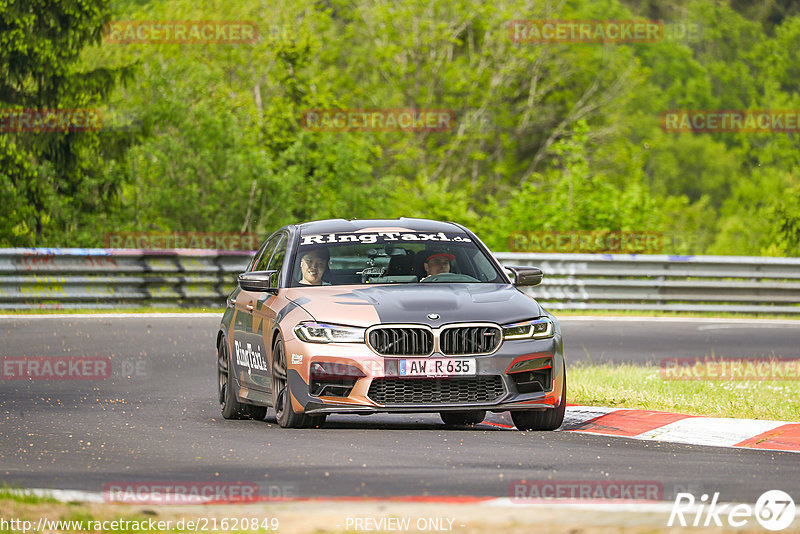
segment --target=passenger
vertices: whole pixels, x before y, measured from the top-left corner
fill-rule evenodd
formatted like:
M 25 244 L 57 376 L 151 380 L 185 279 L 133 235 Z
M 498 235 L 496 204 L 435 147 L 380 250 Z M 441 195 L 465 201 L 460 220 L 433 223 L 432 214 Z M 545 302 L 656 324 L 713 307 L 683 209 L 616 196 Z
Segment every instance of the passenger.
M 323 281 L 323 276 L 327 273 L 329 266 L 330 254 L 327 248 L 319 248 L 303 252 L 300 259 L 300 265 L 302 278 L 299 283 L 305 285 L 330 285 L 329 282 Z

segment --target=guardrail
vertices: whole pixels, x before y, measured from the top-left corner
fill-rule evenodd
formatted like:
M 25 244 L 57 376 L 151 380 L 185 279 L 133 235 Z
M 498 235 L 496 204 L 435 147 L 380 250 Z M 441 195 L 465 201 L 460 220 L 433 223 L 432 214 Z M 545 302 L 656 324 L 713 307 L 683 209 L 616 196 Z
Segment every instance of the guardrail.
M 254 252 L 246 251 L 223 251 L 190 249 L 162 250 L 114 249 L 16 249 L 0 249 L 0 309 L 79 308 L 108 308 L 119 307 L 195 305 L 223 305 L 225 297 L 235 285 L 235 274 L 243 270 Z
M 495 256 L 504 264 L 538 266 L 546 273 L 542 285 L 524 289 L 549 309 L 694 311 L 766 313 L 800 313 L 800 258 L 705 256 L 499 253 Z M 235 276 L 248 262 L 252 252 L 185 249 L 160 251 L 128 249 L 39 249 L 0 249 L 0 309 L 69 308 L 102 308 L 152 306 L 221 306 L 235 283 Z
M 690 311 L 800 314 L 800 258 L 711 256 L 503 253 L 495 255 L 504 264 L 530 265 L 540 267 L 545 273 L 542 285 L 525 289 L 548 309 Z

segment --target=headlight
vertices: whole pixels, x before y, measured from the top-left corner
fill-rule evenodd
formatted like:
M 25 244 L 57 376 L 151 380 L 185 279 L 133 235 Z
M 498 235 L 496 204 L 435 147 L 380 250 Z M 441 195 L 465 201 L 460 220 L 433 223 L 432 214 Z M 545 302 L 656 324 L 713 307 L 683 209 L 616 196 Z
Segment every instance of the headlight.
M 299 339 L 306 342 L 321 343 L 330 343 L 334 342 L 349 343 L 363 343 L 366 329 L 357 327 L 309 322 L 305 322 L 298 325 L 293 330 Z
M 508 340 L 519 339 L 530 339 L 528 338 L 539 339 L 553 337 L 554 333 L 554 324 L 548 317 L 542 317 L 534 320 L 510 324 L 503 326 L 504 339 Z

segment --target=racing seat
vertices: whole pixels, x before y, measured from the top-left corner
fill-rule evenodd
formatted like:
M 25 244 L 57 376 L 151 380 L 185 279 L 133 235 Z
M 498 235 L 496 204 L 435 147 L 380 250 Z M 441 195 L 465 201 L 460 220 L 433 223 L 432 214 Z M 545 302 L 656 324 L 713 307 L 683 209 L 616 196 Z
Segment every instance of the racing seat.
M 415 274 L 414 271 L 414 262 L 415 256 L 413 252 L 402 255 L 391 255 L 385 276 L 406 276 Z
M 421 280 L 427 276 L 424 266 L 425 260 L 425 251 L 423 250 L 416 254 L 414 261 L 414 269 L 413 273 Z

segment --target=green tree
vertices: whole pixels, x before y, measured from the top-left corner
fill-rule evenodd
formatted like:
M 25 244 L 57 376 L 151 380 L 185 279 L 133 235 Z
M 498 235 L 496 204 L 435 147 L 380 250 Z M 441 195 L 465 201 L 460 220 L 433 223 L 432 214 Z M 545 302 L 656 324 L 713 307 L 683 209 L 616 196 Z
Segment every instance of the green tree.
M 110 181 L 104 170 L 107 161 L 120 153 L 109 153 L 109 148 L 120 148 L 113 143 L 101 143 L 101 133 L 96 131 L 12 131 L 0 134 L 0 160 L 7 164 L 0 166 L 0 188 L 5 206 L 15 201 L 19 206 L 5 212 L 0 243 L 14 245 L 65 244 L 78 241 L 76 234 L 80 231 L 91 235 L 92 229 L 83 225 L 95 212 L 104 210 L 107 202 L 115 193 L 119 184 Z M 25 110 L 62 110 L 97 106 L 121 78 L 132 71 L 127 67 L 115 68 L 103 67 L 83 71 L 76 68 L 80 53 L 86 47 L 100 42 L 104 25 L 110 19 L 106 0 L 1 0 L 0 5 L 0 107 L 6 112 Z
M 121 18 L 148 20 L 214 20 L 224 11 L 226 20 L 255 22 L 260 38 L 254 43 L 161 44 L 151 43 L 129 45 L 107 44 L 91 53 L 87 61 L 127 61 L 136 56 L 142 57 L 143 70 L 129 85 L 112 96 L 111 106 L 139 120 L 147 136 L 129 152 L 119 171 L 128 178 L 122 192 L 123 204 L 116 217 L 116 229 L 130 231 L 172 230 L 191 231 L 252 231 L 263 234 L 289 222 L 328 217 L 386 215 L 382 201 L 392 188 L 390 176 L 374 176 L 373 162 L 379 159 L 380 148 L 370 135 L 309 132 L 303 129 L 301 120 L 304 110 L 344 106 L 331 88 L 341 73 L 330 69 L 338 50 L 330 12 L 307 2 L 275 2 L 268 11 L 256 3 L 203 2 L 178 0 L 132 7 Z
M 490 206 L 493 212 L 502 213 L 502 217 L 483 220 L 479 226 L 480 234 L 486 236 L 487 243 L 499 249 L 507 247 L 511 233 L 544 230 L 562 231 L 577 230 L 600 231 L 659 231 L 662 225 L 656 203 L 643 183 L 631 180 L 622 188 L 613 185 L 607 177 L 594 169 L 590 156 L 589 128 L 585 122 L 580 120 L 569 136 L 556 142 L 552 150 L 558 157 L 553 166 L 511 193 L 507 201 L 493 197 Z
M 770 231 L 770 245 L 762 252 L 768 255 L 800 257 L 800 183 L 786 191 L 786 195 L 774 201 L 768 212 L 769 217 L 777 222 Z
M 796 134 L 674 133 L 660 129 L 660 114 L 675 109 L 799 109 L 800 95 L 795 52 L 800 46 L 800 19 L 786 2 L 780 20 L 745 9 L 742 3 L 699 0 L 564 0 L 550 3 L 465 0 L 374 2 L 363 0 L 278 0 L 265 4 L 216 0 L 114 0 L 114 17 L 123 20 L 234 20 L 255 22 L 260 36 L 256 43 L 85 45 L 65 72 L 62 105 L 96 105 L 98 83 L 78 91 L 79 81 L 102 65 L 142 64 L 135 77 L 109 94 L 105 117 L 130 117 L 138 127 L 127 132 L 0 136 L 0 193 L 10 208 L 0 219 L 3 243 L 101 244 L 103 232 L 125 230 L 269 231 L 284 223 L 327 217 L 415 216 L 452 219 L 474 228 L 497 250 L 505 248 L 511 232 L 543 230 L 660 231 L 668 235 L 667 253 L 791 254 L 792 203 L 779 204 L 795 186 L 800 159 Z M 508 23 L 516 19 L 625 19 L 654 17 L 698 26 L 700 38 L 631 44 L 537 44 L 513 42 Z M 457 121 L 448 132 L 315 132 L 304 129 L 301 118 L 306 109 L 425 108 L 454 110 Z M 9 100 L 7 86 L 34 93 L 38 55 L 48 59 L 57 52 L 35 49 L 34 14 L 50 5 L 40 0 L 21 5 L 0 0 L 6 23 L 0 55 L 5 66 L 27 74 L 21 78 L 4 73 L 0 102 L 12 107 L 40 105 Z M 47 157 L 45 139 L 72 139 L 75 164 Z M 52 9 L 74 14 L 87 3 L 69 0 Z

